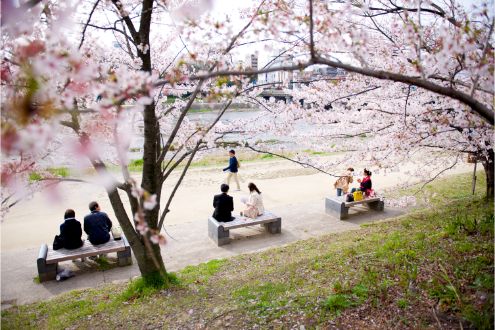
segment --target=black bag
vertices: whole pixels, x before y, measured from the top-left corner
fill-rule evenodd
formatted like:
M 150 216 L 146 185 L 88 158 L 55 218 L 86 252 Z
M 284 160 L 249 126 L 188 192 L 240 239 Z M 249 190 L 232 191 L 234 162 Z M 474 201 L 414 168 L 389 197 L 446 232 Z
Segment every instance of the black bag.
M 354 201 L 354 197 L 352 193 L 350 193 L 346 195 L 346 202 L 352 202 Z
M 63 242 L 62 237 L 61 237 L 58 235 L 56 235 L 53 242 L 53 250 L 57 250 L 63 248 Z

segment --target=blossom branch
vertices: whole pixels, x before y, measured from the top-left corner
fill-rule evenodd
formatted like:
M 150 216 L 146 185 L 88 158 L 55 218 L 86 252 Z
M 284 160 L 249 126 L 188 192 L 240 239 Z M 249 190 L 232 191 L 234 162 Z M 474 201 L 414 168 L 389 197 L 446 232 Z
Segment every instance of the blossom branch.
M 467 105 L 475 112 L 492 125 L 494 124 L 494 114 L 493 110 L 469 95 L 461 91 L 448 87 L 441 86 L 426 80 L 417 77 L 409 76 L 391 72 L 366 68 L 362 68 L 318 57 L 314 61 L 320 64 L 324 64 L 335 67 L 344 69 L 348 71 L 353 72 L 383 80 L 388 80 L 411 84 L 439 94 L 445 96 L 458 100 Z
M 480 60 L 479 59 L 480 66 L 482 66 L 488 51 L 490 39 L 492 35 L 495 23 L 495 19 L 492 18 L 492 22 L 490 26 L 490 29 L 487 35 L 486 40 Z M 478 72 L 473 82 L 470 92 L 470 96 L 473 97 L 475 93 L 476 87 L 477 84 L 480 76 L 479 72 Z

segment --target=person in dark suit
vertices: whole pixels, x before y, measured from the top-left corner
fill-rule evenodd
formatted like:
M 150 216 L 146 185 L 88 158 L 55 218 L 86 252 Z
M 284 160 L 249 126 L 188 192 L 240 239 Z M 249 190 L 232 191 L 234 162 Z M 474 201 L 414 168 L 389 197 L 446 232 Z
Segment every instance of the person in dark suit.
M 97 202 L 94 201 L 89 204 L 89 208 L 91 213 L 84 218 L 84 231 L 87 233 L 89 241 L 94 245 L 102 244 L 108 242 L 110 238 L 110 231 L 112 227 L 112 223 L 107 214 L 101 211 L 99 206 Z
M 83 242 L 81 239 L 82 234 L 81 223 L 75 219 L 75 211 L 71 209 L 67 209 L 65 212 L 64 217 L 65 220 L 63 224 L 60 225 L 60 238 L 64 248 L 69 249 L 76 249 L 82 246 Z
M 229 187 L 227 184 L 222 184 L 221 187 L 222 194 L 215 195 L 213 201 L 213 206 L 215 209 L 213 213 L 213 217 L 219 222 L 228 222 L 234 220 L 235 218 L 231 216 L 231 213 L 234 209 L 233 201 L 233 197 L 232 197 L 227 194 Z

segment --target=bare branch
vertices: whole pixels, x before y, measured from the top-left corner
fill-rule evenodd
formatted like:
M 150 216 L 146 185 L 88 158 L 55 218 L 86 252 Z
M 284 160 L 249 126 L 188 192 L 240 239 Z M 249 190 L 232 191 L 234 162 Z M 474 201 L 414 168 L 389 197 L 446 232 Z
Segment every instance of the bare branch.
M 419 193 L 426 185 L 432 182 L 437 179 L 440 175 L 456 166 L 458 162 L 459 158 L 458 154 L 453 164 L 450 166 L 442 170 L 433 177 L 425 182 L 414 194 L 415 195 Z
M 130 32 L 132 37 L 135 44 L 139 44 L 140 42 L 140 37 L 137 31 L 134 26 L 134 25 L 132 21 L 129 17 L 128 15 L 122 17 L 123 20 L 126 24 Z M 118 0 L 112 0 L 113 5 L 114 4 L 117 9 L 120 14 L 124 11 L 122 3 Z
M 135 41 L 129 38 L 127 34 L 123 31 L 114 27 L 103 27 L 96 25 L 88 23 L 86 23 L 85 27 L 91 27 L 102 30 L 108 30 L 117 32 L 121 34 L 127 39 L 134 43 Z
M 78 49 L 82 49 L 81 48 L 84 42 L 85 38 L 85 33 L 89 23 L 91 20 L 92 16 L 100 1 L 101 0 L 97 0 L 94 5 L 89 15 L 86 23 L 84 27 L 82 32 L 82 36 Z
M 246 147 L 256 152 L 261 153 L 268 154 L 282 158 L 298 164 L 304 167 L 309 167 L 314 169 L 322 173 L 335 177 L 341 177 L 338 175 L 336 175 L 325 171 L 311 164 L 292 159 L 286 156 L 279 154 L 267 151 L 259 150 L 248 144 L 245 144 L 244 147 Z
M 309 0 L 309 29 L 310 45 L 309 43 L 310 49 L 310 55 L 312 60 L 314 60 L 316 57 L 314 39 L 314 31 L 313 12 L 313 0 Z

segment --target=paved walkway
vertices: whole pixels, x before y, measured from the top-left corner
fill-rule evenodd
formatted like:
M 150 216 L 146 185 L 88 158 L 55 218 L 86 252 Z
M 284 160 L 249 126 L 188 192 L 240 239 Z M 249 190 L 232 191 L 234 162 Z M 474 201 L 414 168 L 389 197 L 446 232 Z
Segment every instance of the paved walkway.
M 169 271 L 177 271 L 188 265 L 193 265 L 219 258 L 225 258 L 244 253 L 251 253 L 328 233 L 333 233 L 358 229 L 360 224 L 400 215 L 402 211 L 398 210 L 388 209 L 384 212 L 366 211 L 363 206 L 361 213 L 357 208 L 351 208 L 349 220 L 341 221 L 326 214 L 324 210 L 324 198 L 305 203 L 287 205 L 283 208 L 277 208 L 270 210 L 282 216 L 282 234 L 271 235 L 264 232 L 262 228 L 257 226 L 239 229 L 231 231 L 232 243 L 218 248 L 207 236 L 207 214 L 203 222 L 201 219 L 167 226 L 167 232 L 177 240 L 169 238 L 167 244 L 162 248 L 165 264 Z M 23 304 L 47 299 L 61 293 L 72 290 L 98 286 L 116 281 L 127 280 L 140 274 L 135 261 L 132 266 L 120 267 L 105 271 L 100 271 L 93 269 L 88 270 L 83 263 L 63 262 L 61 266 L 75 270 L 77 275 L 69 280 L 62 282 L 51 281 L 40 284 L 34 283 L 33 278 L 37 275 L 36 260 L 39 248 L 32 248 L 21 250 L 9 250 L 1 252 L 1 293 L 2 309 L 15 304 Z

